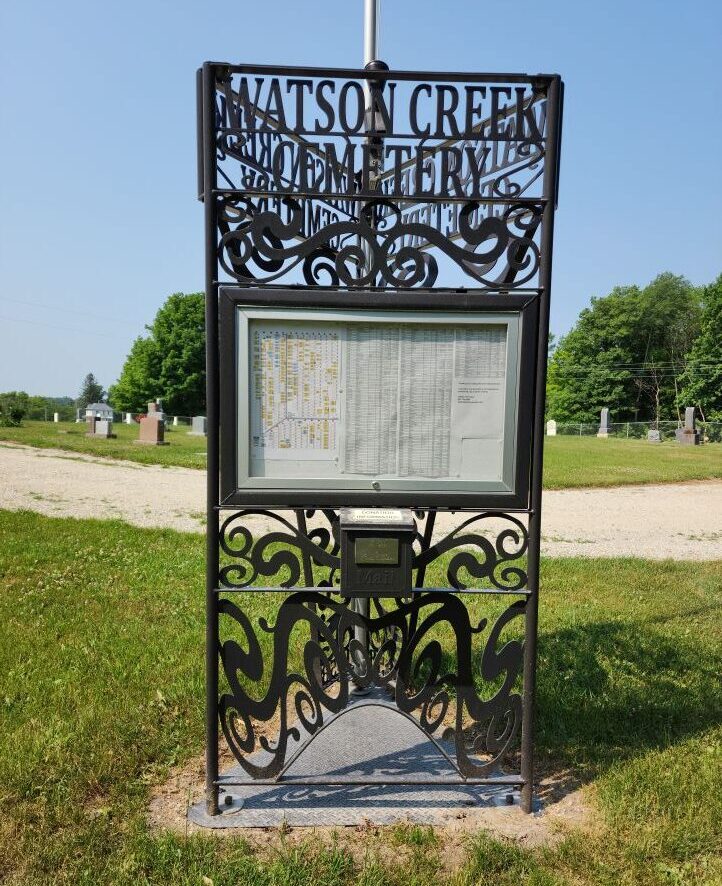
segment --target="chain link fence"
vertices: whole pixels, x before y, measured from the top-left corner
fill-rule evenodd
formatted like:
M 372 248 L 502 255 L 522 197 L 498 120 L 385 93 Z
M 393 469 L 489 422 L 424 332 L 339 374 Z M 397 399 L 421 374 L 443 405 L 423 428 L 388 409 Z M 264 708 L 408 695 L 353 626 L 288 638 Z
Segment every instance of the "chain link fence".
M 170 431 L 174 428 L 183 428 L 187 430 L 192 427 L 193 416 L 172 415 L 165 413 L 165 419 L 166 431 Z M 128 424 L 138 423 L 147 413 L 114 412 L 114 422 Z
M 75 406 L 59 406 L 57 407 L 37 407 L 29 408 L 24 417 L 24 421 L 40 421 L 54 423 L 56 413 L 58 422 L 70 422 L 85 423 L 85 410 L 78 411 Z M 177 426 L 188 429 L 192 426 L 192 416 L 171 415 L 166 414 L 165 418 L 167 431 Z M 133 413 L 113 410 L 113 423 L 133 424 L 139 422 L 140 418 L 148 413 Z
M 654 422 L 632 422 L 610 423 L 608 436 L 616 438 L 631 439 L 646 439 L 649 430 L 659 430 L 662 440 L 675 440 L 675 431 L 683 425 L 679 421 L 660 421 L 658 425 Z M 50 407 L 30 408 L 25 416 L 25 420 L 53 422 L 55 412 L 60 422 L 76 421 L 85 422 L 84 409 L 80 415 L 74 406 L 59 406 L 54 409 Z M 596 436 L 599 429 L 599 423 L 556 423 L 556 434 L 560 436 Z M 696 425 L 704 442 L 722 442 L 722 422 L 707 422 L 697 421 Z M 192 416 L 172 415 L 166 414 L 166 429 L 171 430 L 175 427 L 188 429 L 192 427 Z M 135 424 L 147 413 L 134 413 L 113 411 L 113 419 L 114 423 Z
M 675 440 L 675 431 L 684 425 L 677 421 L 660 421 L 658 424 L 654 422 L 632 422 L 610 423 L 608 437 L 627 439 L 646 439 L 649 430 L 659 430 L 661 440 Z M 556 434 L 566 436 L 596 436 L 599 430 L 599 423 L 556 423 Z M 700 433 L 700 439 L 706 442 L 722 442 L 722 422 L 707 422 L 697 421 L 696 425 Z

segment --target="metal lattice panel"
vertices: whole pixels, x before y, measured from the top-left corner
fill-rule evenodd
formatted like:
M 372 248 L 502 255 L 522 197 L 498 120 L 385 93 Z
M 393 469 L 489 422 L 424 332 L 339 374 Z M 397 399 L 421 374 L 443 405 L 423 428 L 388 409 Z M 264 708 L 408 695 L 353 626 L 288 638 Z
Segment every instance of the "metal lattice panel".
M 388 71 L 381 62 L 364 71 L 285 68 L 207 63 L 199 74 L 199 193 L 205 208 L 208 459 L 206 614 L 207 755 L 206 814 L 196 808 L 191 817 L 213 827 L 237 814 L 247 826 L 281 823 L 359 823 L 376 801 L 375 821 L 427 809 L 430 822 L 454 805 L 495 801 L 496 792 L 521 786 L 524 809 L 532 808 L 533 715 L 538 597 L 542 449 L 553 218 L 557 190 L 562 90 L 559 77 Z M 530 369 L 523 402 L 527 417 L 518 453 L 521 483 L 513 498 L 466 500 L 453 528 L 438 532 L 436 506 L 456 508 L 458 501 L 414 501 L 416 530 L 413 546 L 413 590 L 406 597 L 358 602 L 339 594 L 339 506 L 349 503 L 321 493 L 289 495 L 262 509 L 267 500 L 221 497 L 219 288 L 267 287 L 270 298 L 280 285 L 322 298 L 363 290 L 390 308 L 418 289 L 441 306 L 461 280 L 473 288 L 460 290 L 463 310 L 492 299 L 500 311 L 528 306 L 532 335 L 522 354 Z M 223 777 L 217 769 L 220 729 L 239 764 Z M 244 595 L 273 593 L 272 617 L 260 617 Z M 337 749 L 360 744 L 360 757 L 344 769 L 329 743 L 334 735 Z M 335 771 L 308 772 L 335 759 Z M 402 734 L 407 744 L 392 750 L 391 739 Z M 224 813 L 218 798 L 232 798 Z M 376 732 L 381 750 L 368 744 Z M 436 564 L 446 562 L 442 581 Z

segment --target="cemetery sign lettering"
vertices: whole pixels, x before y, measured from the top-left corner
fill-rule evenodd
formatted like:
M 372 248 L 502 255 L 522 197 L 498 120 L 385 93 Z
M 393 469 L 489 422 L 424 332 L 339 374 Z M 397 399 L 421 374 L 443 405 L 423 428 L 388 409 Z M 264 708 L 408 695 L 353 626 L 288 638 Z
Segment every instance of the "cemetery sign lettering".
M 210 816 L 224 815 L 218 794 L 252 783 L 285 781 L 301 735 L 309 744 L 335 716 L 348 711 L 359 688 L 376 693 L 367 704 L 395 707 L 433 742 L 450 737 L 448 761 L 459 784 L 494 784 L 503 765 L 505 786 L 520 788 L 523 808 L 531 812 L 544 416 L 554 215 L 557 199 L 563 85 L 558 75 L 486 74 L 391 71 L 379 61 L 361 70 L 277 67 L 207 62 L 198 73 L 198 190 L 205 212 L 207 433 L 206 638 L 206 810 Z M 275 618 L 259 621 L 244 604 L 245 593 L 279 594 Z M 220 731 L 241 768 L 233 776 L 219 774 Z M 482 620 L 466 604 L 469 594 L 491 595 L 493 606 Z M 456 659 L 449 667 L 430 626 L 449 635 Z M 438 533 L 439 509 L 454 510 L 453 529 Z M 513 619 L 523 624 L 523 640 L 499 635 Z M 315 787 L 345 783 L 337 774 L 313 777 Z M 303 631 L 301 664 L 292 665 L 289 650 L 300 638 Z M 282 713 L 275 736 L 265 737 L 276 712 Z M 404 508 L 400 526 L 389 516 Z M 444 557 L 444 570 L 429 569 Z

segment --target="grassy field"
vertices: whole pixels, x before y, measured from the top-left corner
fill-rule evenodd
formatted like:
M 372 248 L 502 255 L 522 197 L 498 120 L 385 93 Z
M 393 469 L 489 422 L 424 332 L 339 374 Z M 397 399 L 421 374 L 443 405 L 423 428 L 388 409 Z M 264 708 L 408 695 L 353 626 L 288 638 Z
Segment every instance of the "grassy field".
M 0 440 L 10 441 L 41 448 L 57 448 L 69 451 L 118 459 L 125 459 L 144 464 L 156 464 L 206 469 L 206 437 L 189 435 L 187 425 L 167 430 L 165 440 L 171 445 L 165 446 L 149 446 L 135 443 L 139 435 L 138 424 L 129 425 L 114 423 L 113 432 L 117 434 L 117 439 L 102 439 L 87 437 L 85 424 L 69 422 L 55 424 L 51 422 L 25 421 L 20 428 L 0 428 Z
M 545 769 L 571 769 L 585 783 L 600 820 L 590 834 L 571 833 L 555 848 L 527 850 L 480 835 L 469 839 L 461 867 L 451 879 L 439 869 L 439 835 L 427 829 L 404 827 L 369 832 L 366 858 L 353 858 L 341 834 L 334 845 L 280 843 L 276 849 L 257 849 L 240 836 L 224 839 L 152 834 L 146 825 L 145 813 L 150 787 L 203 747 L 203 543 L 199 537 L 155 530 L 141 530 L 116 522 L 56 520 L 31 513 L 0 513 L 0 881 L 11 884 L 246 884 L 434 886 L 439 883 L 553 886 L 719 884 L 722 880 L 722 696 L 718 677 L 722 669 L 722 564 L 568 559 L 544 561 L 539 682 L 539 754 Z M 263 597 L 248 603 L 257 612 Z
M 722 444 L 713 443 L 695 447 L 678 445 L 675 441 L 650 445 L 646 440 L 600 439 L 593 437 L 558 436 L 545 439 L 544 487 L 550 489 L 595 486 L 599 487 L 632 484 L 662 483 L 709 479 L 722 477 Z
M 722 477 L 722 444 L 708 444 L 698 447 L 683 447 L 672 441 L 654 445 L 638 440 L 614 439 L 601 440 L 594 437 L 557 436 L 546 440 L 544 482 L 545 488 L 556 489 L 590 486 L 609 486 L 640 483 L 659 483 L 709 479 Z M 192 468 L 206 468 L 205 438 L 189 436 L 185 426 L 170 430 L 166 436 L 170 446 L 158 447 L 141 446 L 133 443 L 138 435 L 137 425 L 113 425 L 118 437 L 114 440 L 102 440 L 85 437 L 85 426 L 72 423 L 58 424 L 28 421 L 20 428 L 0 428 L 0 439 L 38 447 L 55 447 L 67 450 L 135 461 L 147 464 L 175 465 Z

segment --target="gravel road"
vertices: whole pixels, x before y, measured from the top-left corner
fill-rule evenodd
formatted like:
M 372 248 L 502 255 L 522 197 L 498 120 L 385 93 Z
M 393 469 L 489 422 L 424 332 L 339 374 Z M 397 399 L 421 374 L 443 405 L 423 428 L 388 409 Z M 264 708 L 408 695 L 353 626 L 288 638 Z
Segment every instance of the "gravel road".
M 52 516 L 92 518 L 117 518 L 142 527 L 168 527 L 187 532 L 203 532 L 205 492 L 205 472 L 177 467 L 148 466 L 49 449 L 40 449 L 4 443 L 0 444 L 0 508 L 13 510 L 28 509 Z M 628 486 L 610 488 L 551 491 L 544 494 L 542 552 L 549 556 L 628 556 L 658 559 L 722 559 L 722 480 L 662 485 Z M 439 534 L 449 530 L 459 523 L 458 516 L 443 514 L 437 522 Z

